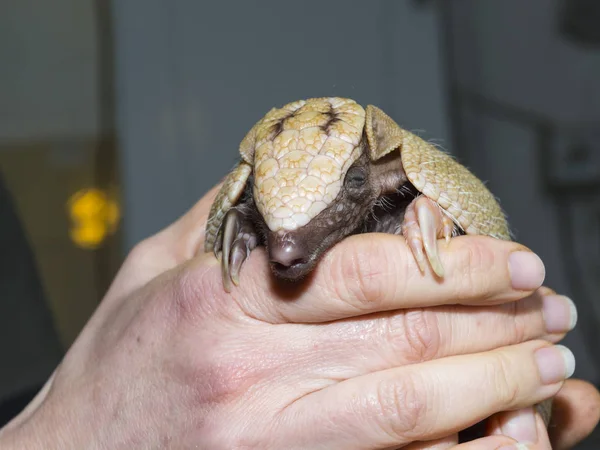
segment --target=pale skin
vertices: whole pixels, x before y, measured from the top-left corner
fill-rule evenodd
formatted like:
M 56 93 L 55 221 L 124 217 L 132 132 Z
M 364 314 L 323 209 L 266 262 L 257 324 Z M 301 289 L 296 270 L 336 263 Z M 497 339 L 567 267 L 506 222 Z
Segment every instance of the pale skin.
M 0 432 L 0 448 L 107 448 L 284 448 L 371 449 L 380 448 L 490 450 L 532 439 L 531 449 L 568 449 L 588 435 L 600 419 L 600 396 L 593 386 L 578 380 L 566 380 L 568 362 L 555 345 L 570 328 L 568 303 L 542 286 L 544 267 L 536 257 L 521 261 L 517 290 L 507 262 L 514 252 L 531 253 L 520 244 L 481 237 L 459 237 L 439 250 L 447 275 L 442 284 L 429 272 L 422 274 L 401 236 L 362 235 L 343 240 L 324 257 L 307 283 L 287 291 L 270 278 L 267 259 L 261 248 L 253 252 L 240 275 L 241 285 L 228 294 L 223 290 L 218 260 L 202 252 L 204 220 L 216 192 L 215 188 L 181 219 L 136 247 L 127 258 L 105 298 L 44 388 L 22 414 Z M 542 422 L 528 407 L 554 395 L 561 412 L 556 412 L 551 443 Z M 458 446 L 456 432 L 496 412 L 486 437 Z M 552 315 L 542 313 L 549 304 L 555 307 Z

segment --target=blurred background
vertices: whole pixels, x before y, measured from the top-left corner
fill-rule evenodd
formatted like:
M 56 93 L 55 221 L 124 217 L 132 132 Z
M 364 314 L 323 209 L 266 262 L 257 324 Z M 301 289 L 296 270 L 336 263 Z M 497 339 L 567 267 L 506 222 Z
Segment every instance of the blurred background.
M 98 304 L 127 252 L 138 242 L 175 220 L 226 174 L 238 158 L 237 145 L 251 126 L 270 108 L 306 97 L 343 96 L 379 106 L 403 126 L 441 145 L 474 171 L 500 199 L 518 239 L 545 260 L 548 285 L 574 299 L 579 309 L 579 326 L 565 341 L 577 356 L 577 376 L 600 384 L 600 89 L 600 3 L 596 0 L 452 0 L 338 0 L 285 3 L 273 0 L 202 2 L 191 0 L 102 1 L 98 0 L 4 0 L 0 6 L 0 249 L 0 424 L 19 411 L 43 384 Z M 578 448 L 600 449 L 597 435 Z

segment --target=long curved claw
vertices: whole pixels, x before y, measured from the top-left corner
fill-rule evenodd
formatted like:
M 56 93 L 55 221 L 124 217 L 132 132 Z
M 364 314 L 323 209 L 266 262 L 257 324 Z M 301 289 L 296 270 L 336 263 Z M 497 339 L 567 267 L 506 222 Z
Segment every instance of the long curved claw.
M 231 264 L 230 273 L 231 279 L 236 286 L 239 286 L 239 274 L 241 267 L 249 255 L 249 251 L 248 247 L 243 239 L 238 239 L 234 244 L 231 250 Z
M 408 241 L 409 248 L 410 248 L 417 263 L 421 272 L 424 273 L 427 262 L 425 255 L 423 251 L 423 241 L 419 238 L 413 238 Z
M 442 234 L 445 240 L 445 243 L 448 244 L 452 236 L 455 225 L 453 221 L 446 215 L 444 214 L 442 219 L 443 225 L 443 229 Z
M 452 235 L 455 225 L 449 217 L 442 213 L 438 205 L 432 200 L 424 196 L 419 196 L 407 206 L 402 227 L 402 232 L 410 248 L 421 271 L 424 272 L 427 260 L 436 275 L 441 278 L 446 273 L 439 257 L 437 239 L 442 238 L 448 243 Z
M 215 244 L 216 251 L 220 252 L 221 272 L 223 285 L 226 292 L 231 292 L 232 284 L 238 286 L 240 270 L 252 250 L 257 246 L 258 238 L 253 224 L 246 214 L 238 209 L 232 207 L 226 214 L 217 236 L 218 238 Z
M 230 255 L 235 240 L 239 232 L 240 226 L 240 215 L 234 208 L 228 211 L 224 220 L 224 224 L 222 244 L 222 257 L 221 261 L 222 279 L 225 291 L 229 293 L 231 288 Z
M 431 203 L 418 202 L 415 206 L 417 212 L 418 220 L 423 238 L 423 243 L 428 259 L 435 274 L 439 277 L 444 277 L 444 268 L 439 258 L 437 246 L 437 241 L 436 237 L 437 233 L 436 219 L 434 214 L 431 209 Z
M 219 262 L 221 261 L 222 242 L 222 238 L 223 226 L 221 226 L 218 231 L 217 234 L 215 242 L 213 246 L 213 251 L 214 255 Z

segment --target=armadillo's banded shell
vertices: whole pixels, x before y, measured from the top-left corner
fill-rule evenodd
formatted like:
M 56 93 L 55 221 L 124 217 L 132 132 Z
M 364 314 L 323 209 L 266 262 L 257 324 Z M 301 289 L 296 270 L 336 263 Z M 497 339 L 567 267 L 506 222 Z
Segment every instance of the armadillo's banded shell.
M 482 182 L 466 168 L 454 160 L 451 156 L 413 134 L 408 132 L 404 132 L 401 154 L 403 168 L 410 182 L 422 193 L 440 205 L 445 211 L 467 234 L 480 235 L 486 235 L 505 240 L 511 240 L 510 230 L 504 214 L 499 204 Z
M 240 161 L 236 166 L 224 179 L 223 184 L 216 197 L 211 207 L 205 233 L 205 251 L 209 252 L 213 250 L 217 236 L 225 215 L 229 209 L 237 203 L 245 187 L 248 178 L 252 171 L 252 167 L 244 161 Z
M 268 227 L 273 231 L 296 229 L 306 224 L 330 204 L 338 195 L 346 172 L 361 154 L 360 143 L 365 121 L 365 110 L 353 100 L 336 98 L 313 98 L 288 104 L 279 109 L 273 109 L 253 128 L 254 148 L 254 200 Z

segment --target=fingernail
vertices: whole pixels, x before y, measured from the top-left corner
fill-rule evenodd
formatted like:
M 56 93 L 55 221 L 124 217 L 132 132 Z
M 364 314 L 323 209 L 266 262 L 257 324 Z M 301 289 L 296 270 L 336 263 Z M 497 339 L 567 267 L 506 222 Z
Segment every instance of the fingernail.
M 517 443 L 517 444 L 510 445 L 501 447 L 499 450 L 529 450 L 529 446 L 526 445 L 521 443 Z
M 576 307 L 572 300 L 565 296 L 557 295 L 544 296 L 542 310 L 547 332 L 552 333 L 571 331 L 576 325 L 578 316 Z
M 526 408 L 524 409 L 505 413 L 506 420 L 501 427 L 502 434 L 515 440 L 521 443 L 534 443 L 538 441 L 537 431 L 537 427 L 533 408 Z
M 509 254 L 509 270 L 513 289 L 521 290 L 533 290 L 539 288 L 543 283 L 545 276 L 545 268 L 541 259 L 534 253 L 526 251 L 517 251 Z
M 551 347 L 546 347 L 539 349 L 535 352 L 535 357 L 542 383 L 547 384 L 553 384 L 564 380 L 572 376 L 575 369 L 575 359 L 573 353 L 567 348 L 561 345 L 556 345 Z

